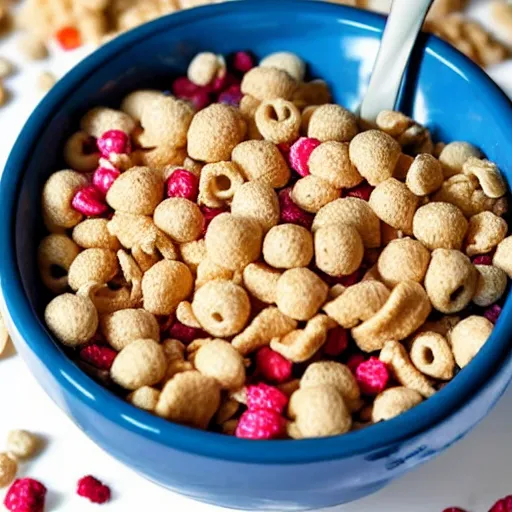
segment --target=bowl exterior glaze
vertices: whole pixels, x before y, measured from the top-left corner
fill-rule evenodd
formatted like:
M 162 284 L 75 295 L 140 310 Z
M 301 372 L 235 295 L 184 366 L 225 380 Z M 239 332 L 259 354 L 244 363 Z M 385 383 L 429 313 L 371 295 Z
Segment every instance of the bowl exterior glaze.
M 297 0 L 261 0 L 224 4 L 180 13 L 161 19 L 126 34 L 94 53 L 61 80 L 37 108 L 17 141 L 0 182 L 0 244 L 4 251 L 0 263 L 0 283 L 3 294 L 3 309 L 16 346 L 44 389 L 84 432 L 108 452 L 144 476 L 171 489 L 200 500 L 232 508 L 268 510 L 308 510 L 352 501 L 380 489 L 389 481 L 439 453 L 466 434 L 496 403 L 512 376 L 509 329 L 512 305 L 509 299 L 489 343 L 457 378 L 432 398 L 397 419 L 336 438 L 299 441 L 249 442 L 174 425 L 125 404 L 82 373 L 50 338 L 40 318 L 47 299 L 37 275 L 35 256 L 37 241 L 42 232 L 39 195 L 48 174 L 62 167 L 61 146 L 87 108 L 98 105 L 117 105 L 124 94 L 140 87 L 170 88 L 170 78 L 184 72 L 192 55 L 204 49 L 222 53 L 251 48 L 260 56 L 279 50 L 295 51 L 309 63 L 312 75 L 326 79 L 333 89 L 336 101 L 354 110 L 363 96 L 385 21 L 377 15 L 335 5 Z M 422 41 L 402 91 L 399 108 L 430 127 L 437 140 L 466 140 L 479 146 L 489 158 L 497 162 L 509 181 L 512 174 L 512 153 L 508 144 L 512 115 L 510 103 L 490 80 L 466 58 L 432 36 Z

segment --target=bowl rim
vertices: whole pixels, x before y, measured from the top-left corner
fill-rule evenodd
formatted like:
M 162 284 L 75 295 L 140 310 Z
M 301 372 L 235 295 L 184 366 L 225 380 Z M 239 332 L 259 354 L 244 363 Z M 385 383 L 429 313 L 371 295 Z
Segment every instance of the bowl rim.
M 494 351 L 497 345 L 501 346 L 500 354 L 505 354 L 506 323 L 512 309 L 512 297 L 508 297 L 502 315 L 490 339 L 471 364 L 460 372 L 455 381 L 415 408 L 389 421 L 374 425 L 370 428 L 333 437 L 290 441 L 251 441 L 185 427 L 154 416 L 127 403 L 91 379 L 66 356 L 53 340 L 37 317 L 25 293 L 17 264 L 15 234 L 19 189 L 32 148 L 37 143 L 38 135 L 59 109 L 62 101 L 72 95 L 75 86 L 92 75 L 112 58 L 146 38 L 174 27 L 196 22 L 207 23 L 208 18 L 237 15 L 274 16 L 289 13 L 291 8 L 313 16 L 335 16 L 340 24 L 356 26 L 381 34 L 386 20 L 382 15 L 348 7 L 311 0 L 246 0 L 212 5 L 181 11 L 148 23 L 122 35 L 85 58 L 60 80 L 36 108 L 24 126 L 10 154 L 0 181 L 0 219 L 0 246 L 5 250 L 0 262 L 0 285 L 3 295 L 3 306 L 12 322 L 12 326 L 30 349 L 67 393 L 120 427 L 175 449 L 211 458 L 249 463 L 278 464 L 309 463 L 344 458 L 388 447 L 427 430 L 465 405 L 467 398 L 489 380 L 498 364 Z M 489 108 L 501 118 L 512 120 L 512 104 L 494 82 L 476 65 L 455 49 L 434 36 L 427 36 L 425 51 L 443 61 L 465 79 L 486 92 Z

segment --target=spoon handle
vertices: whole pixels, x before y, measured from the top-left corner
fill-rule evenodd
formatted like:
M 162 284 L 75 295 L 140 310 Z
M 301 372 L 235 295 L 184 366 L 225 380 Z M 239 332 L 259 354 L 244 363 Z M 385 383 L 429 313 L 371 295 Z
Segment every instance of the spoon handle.
M 360 112 L 361 117 L 367 121 L 374 122 L 380 110 L 393 110 L 396 102 L 403 76 L 413 48 L 426 16 L 433 0 L 394 0 L 385 28 L 377 57 L 371 77 L 368 89 L 361 105 Z

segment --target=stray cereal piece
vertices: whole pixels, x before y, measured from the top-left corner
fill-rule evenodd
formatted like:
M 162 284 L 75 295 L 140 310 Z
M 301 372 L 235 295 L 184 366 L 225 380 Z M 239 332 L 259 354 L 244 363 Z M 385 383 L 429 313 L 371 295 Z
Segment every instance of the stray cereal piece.
M 16 459 L 12 457 L 7 453 L 0 453 L 0 488 L 7 487 L 15 479 L 18 469 L 18 465 Z
M 9 96 L 7 91 L 3 84 L 1 77 L 0 79 L 0 107 L 4 105 L 7 101 Z
M 35 35 L 31 34 L 25 34 L 18 39 L 18 50 L 22 53 L 24 57 L 30 60 L 40 60 L 44 59 L 48 57 L 48 49 L 44 41 Z
M 308 126 L 308 137 L 317 139 L 321 142 L 331 141 L 344 142 L 349 142 L 356 136 L 359 131 L 356 118 L 354 114 L 339 105 L 331 104 L 327 104 L 321 106 L 314 111 L 310 118 Z
M 4 319 L 3 318 L 1 314 L 0 316 L 0 357 L 1 357 L 11 340 L 10 341 L 10 336 L 7 330 Z
M 265 237 L 263 244 L 263 256 L 266 262 L 273 267 L 279 269 L 288 269 L 298 267 L 304 267 L 308 266 L 313 256 L 313 238 L 310 232 L 301 226 L 293 224 L 281 224 L 272 228 Z
M 40 447 L 40 439 L 33 433 L 23 430 L 13 430 L 8 433 L 7 440 L 7 444 L 6 448 L 9 453 L 20 459 L 29 459 L 37 452 Z
M 304 80 L 306 69 L 306 65 L 304 61 L 294 53 L 288 52 L 277 52 L 269 55 L 260 61 L 260 67 L 273 67 L 287 72 L 292 77 L 300 83 Z
M 377 396 L 374 402 L 372 412 L 372 421 L 375 423 L 391 419 L 403 413 L 424 401 L 422 395 L 416 390 L 401 386 L 399 387 L 395 387 L 385 390 Z
M 450 341 L 455 359 L 458 366 L 462 368 L 469 364 L 486 342 L 492 332 L 493 324 L 486 318 L 476 315 L 472 315 L 459 322 L 453 329 L 450 334 Z
M 3 79 L 13 74 L 14 71 L 14 67 L 11 61 L 4 57 L 0 57 L 0 79 Z
M 37 81 L 37 85 L 38 89 L 42 92 L 46 92 L 50 90 L 54 86 L 57 81 L 57 77 L 53 73 L 49 71 L 43 71 L 38 77 Z

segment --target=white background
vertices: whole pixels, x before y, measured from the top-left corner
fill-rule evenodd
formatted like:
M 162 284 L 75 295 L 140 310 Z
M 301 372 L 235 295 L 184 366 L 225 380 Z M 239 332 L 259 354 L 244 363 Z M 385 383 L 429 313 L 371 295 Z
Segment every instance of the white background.
M 113 501 L 100 509 L 106 512 L 130 512 L 143 510 L 189 512 L 219 511 L 224 509 L 197 503 L 174 494 L 144 480 L 100 450 L 48 399 L 17 355 L 0 360 L 0 452 L 8 429 L 17 428 L 34 430 L 47 439 L 46 449 L 37 459 L 21 467 L 20 474 L 40 479 L 49 488 L 46 512 L 82 512 L 94 510 L 94 506 L 74 494 L 76 482 L 84 474 L 93 474 L 110 485 L 113 491 Z M 396 512 L 440 512 L 448 506 L 459 506 L 471 512 L 487 512 L 496 499 L 512 493 L 512 435 L 510 425 L 512 421 L 512 390 L 510 390 L 491 414 L 465 439 L 435 460 L 409 474 L 375 495 L 356 503 L 333 508 L 333 512 L 391 511 Z M 20 129 L 40 97 L 34 85 L 40 71 L 50 69 L 61 75 L 87 52 L 83 49 L 70 53 L 54 52 L 51 60 L 35 64 L 22 61 L 16 51 L 14 41 L 0 42 L 0 55 L 6 56 L 19 63 L 19 72 L 5 83 L 12 92 L 12 99 L 8 106 L 0 109 L 0 170 Z M 512 91 L 512 62 L 510 61 L 489 72 L 511 95 Z M 486 16 L 485 1 L 473 2 L 471 14 L 480 18 Z

